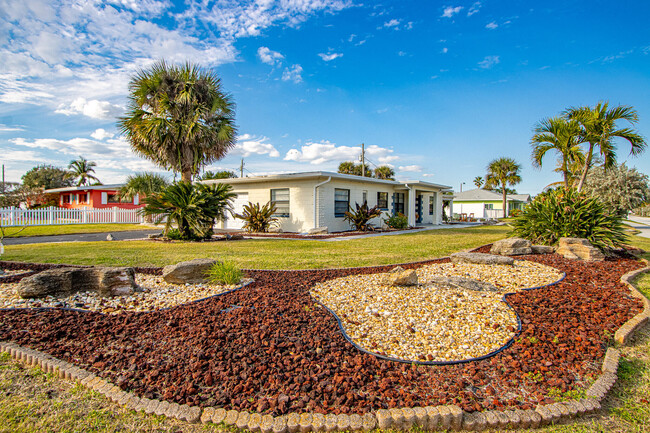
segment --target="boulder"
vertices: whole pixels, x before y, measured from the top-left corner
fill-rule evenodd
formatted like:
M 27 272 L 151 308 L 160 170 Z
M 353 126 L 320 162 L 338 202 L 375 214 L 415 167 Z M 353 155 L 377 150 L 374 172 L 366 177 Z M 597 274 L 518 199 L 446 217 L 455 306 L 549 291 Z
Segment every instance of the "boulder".
M 151 233 L 147 235 L 148 240 L 149 239 L 157 239 L 163 237 L 163 233 Z
M 329 234 L 328 227 L 317 227 L 309 230 L 308 230 L 307 234 L 311 235 L 318 234 Z
M 206 272 L 217 262 L 213 259 L 196 259 L 189 261 L 181 262 L 174 265 L 168 265 L 163 268 L 163 278 L 166 282 L 174 284 L 183 284 L 187 283 L 194 284 L 202 283 L 206 281 Z
M 554 252 L 555 248 L 551 246 L 541 245 L 532 245 L 532 253 L 535 254 L 550 254 Z
M 500 290 L 492 284 L 470 278 L 453 276 L 451 277 L 436 277 L 427 282 L 438 287 L 447 288 L 458 289 L 458 288 L 476 291 L 482 291 L 497 292 Z
M 283 230 L 279 227 L 272 227 L 268 229 L 269 234 L 270 233 L 283 233 Z
M 18 294 L 23 298 L 40 298 L 48 296 L 68 296 L 78 292 L 89 291 L 94 291 L 105 297 L 133 294 L 137 287 L 135 280 L 135 272 L 133 268 L 119 267 L 98 267 L 82 268 L 65 267 L 46 270 L 22 279 L 18 287 Z
M 110 233 L 109 233 L 106 238 L 107 241 L 114 241 L 115 239 L 115 237 Z
M 515 262 L 511 257 L 507 257 L 498 255 L 479 253 L 462 252 L 458 253 L 455 253 L 450 256 L 451 263 L 462 264 L 476 264 L 499 265 L 511 265 Z
M 231 233 L 233 234 L 228 233 L 225 235 L 225 239 L 229 241 L 234 240 L 242 240 L 244 239 L 244 235 L 240 233 Z
M 405 270 L 404 268 L 400 266 L 397 266 L 393 268 L 388 272 L 391 273 L 404 272 Z
M 514 238 L 509 238 L 501 240 L 494 242 L 491 248 L 490 252 L 491 254 L 508 255 L 517 255 L 532 254 L 532 243 L 528 240 L 521 238 Z
M 558 246 L 556 253 L 561 255 L 566 258 L 571 259 L 577 259 L 585 261 L 603 261 L 605 258 L 604 254 L 590 243 L 587 239 L 581 238 L 574 238 L 564 237 L 559 239 Z
M 384 283 L 387 285 L 396 286 L 413 286 L 418 285 L 418 278 L 417 274 L 415 270 L 401 270 L 403 271 L 391 272 L 387 273 L 384 279 Z

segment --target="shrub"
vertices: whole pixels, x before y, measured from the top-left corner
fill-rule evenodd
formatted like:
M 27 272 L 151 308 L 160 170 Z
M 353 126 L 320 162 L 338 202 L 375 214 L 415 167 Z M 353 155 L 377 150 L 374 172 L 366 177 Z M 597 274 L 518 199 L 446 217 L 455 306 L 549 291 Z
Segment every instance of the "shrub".
M 348 221 L 356 230 L 363 231 L 371 230 L 373 228 L 369 221 L 373 218 L 381 216 L 382 211 L 376 206 L 369 208 L 366 201 L 360 206 L 355 202 L 356 211 L 348 210 L 344 215 L 344 220 Z
M 509 213 L 509 217 L 517 217 L 519 216 L 523 213 L 522 210 L 518 209 L 511 209 Z
M 602 250 L 611 247 L 620 246 L 626 239 L 620 217 L 607 211 L 604 205 L 595 199 L 571 189 L 558 188 L 538 195 L 512 223 L 514 230 L 514 235 L 528 239 L 533 242 L 549 245 L 555 244 L 562 237 L 573 237 L 586 238 L 595 246 Z
M 388 219 L 384 219 L 384 223 L 391 228 L 398 229 L 404 229 L 408 228 L 408 218 L 401 213 L 396 214 L 398 215 L 391 215 Z
M 273 216 L 276 211 L 276 206 L 270 202 L 261 207 L 259 203 L 254 204 L 250 202 L 244 206 L 242 214 L 236 214 L 235 217 L 244 220 L 243 228 L 249 232 L 267 232 L 271 226 L 277 223 L 278 219 Z
M 180 240 L 182 239 L 181 234 L 178 229 L 174 228 L 171 228 L 165 232 L 165 237 L 172 240 Z
M 222 184 L 207 185 L 188 182 L 179 182 L 169 186 L 159 193 L 154 193 L 143 200 L 146 206 L 141 211 L 143 215 L 152 217 L 157 225 L 166 218 L 165 232 L 169 233 L 175 223 L 181 240 L 194 240 L 207 238 L 211 236 L 215 220 L 225 220 L 226 213 L 231 207 L 232 200 L 235 196 L 230 185 Z
M 225 285 L 231 285 L 238 284 L 242 281 L 243 273 L 232 261 L 223 261 L 215 263 L 207 272 L 206 276 L 209 281 L 216 284 Z

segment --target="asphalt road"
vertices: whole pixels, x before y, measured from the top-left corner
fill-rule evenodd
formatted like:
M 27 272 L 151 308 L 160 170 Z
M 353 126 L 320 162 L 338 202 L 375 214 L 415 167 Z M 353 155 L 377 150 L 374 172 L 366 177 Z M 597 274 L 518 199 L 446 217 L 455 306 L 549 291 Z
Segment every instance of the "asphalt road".
M 17 245 L 26 244 L 45 243 L 68 242 L 82 242 L 107 241 L 108 234 L 111 233 L 116 240 L 132 240 L 146 238 L 148 234 L 157 234 L 161 232 L 160 228 L 156 230 L 149 229 L 145 230 L 123 231 L 96 233 L 73 234 L 42 236 L 34 236 L 10 238 L 4 238 L 3 245 Z

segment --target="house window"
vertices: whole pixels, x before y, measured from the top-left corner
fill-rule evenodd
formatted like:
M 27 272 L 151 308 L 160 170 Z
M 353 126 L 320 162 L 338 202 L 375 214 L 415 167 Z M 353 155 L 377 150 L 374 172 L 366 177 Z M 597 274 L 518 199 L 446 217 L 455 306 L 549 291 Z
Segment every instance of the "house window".
M 486 210 L 493 210 L 494 206 L 493 204 L 486 204 L 484 205 Z
M 88 202 L 88 194 L 86 193 L 82 193 L 78 195 L 78 203 L 83 204 L 87 204 Z
M 61 196 L 61 203 L 64 204 L 70 204 L 70 195 L 66 194 Z
M 433 195 L 429 197 L 429 215 L 433 215 L 434 214 L 435 196 Z
M 350 189 L 335 189 L 335 196 L 334 209 L 335 217 L 343 217 L 345 213 L 349 208 L 349 203 Z
M 405 194 L 403 193 L 394 193 L 393 198 L 393 202 L 394 214 L 397 215 L 398 213 L 405 214 Z
M 290 217 L 290 192 L 289 188 L 284 188 L 282 189 L 271 189 L 271 203 L 276 206 L 276 211 L 273 216 L 280 217 Z
M 115 204 L 120 203 L 132 203 L 132 200 L 125 197 L 121 198 L 120 197 L 118 193 L 108 193 L 107 198 L 107 203 L 111 203 Z
M 386 192 L 378 192 L 377 195 L 377 205 L 380 209 L 387 210 L 388 208 L 388 193 Z
M 362 193 L 362 200 L 363 198 L 362 202 L 367 204 L 367 196 L 368 194 L 366 190 L 365 189 Z

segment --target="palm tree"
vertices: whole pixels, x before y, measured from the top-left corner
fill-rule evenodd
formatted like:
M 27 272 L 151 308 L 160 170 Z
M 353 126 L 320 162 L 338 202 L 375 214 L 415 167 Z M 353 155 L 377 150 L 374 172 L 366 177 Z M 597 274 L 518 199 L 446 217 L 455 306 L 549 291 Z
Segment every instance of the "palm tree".
M 582 128 L 582 142 L 588 143 L 588 149 L 583 169 L 577 188 L 578 193 L 582 190 L 588 172 L 592 164 L 595 148 L 603 159 L 603 168 L 612 168 L 616 163 L 616 147 L 613 139 L 620 138 L 628 141 L 631 146 L 630 154 L 637 156 L 645 150 L 646 143 L 643 137 L 632 128 L 616 128 L 616 122 L 624 119 L 634 126 L 638 121 L 638 114 L 632 107 L 621 105 L 609 108 L 609 102 L 600 102 L 594 107 L 572 107 L 566 110 L 564 114 L 567 119 L 577 121 Z
M 500 187 L 502 192 L 503 204 L 503 217 L 507 218 L 507 185 L 513 186 L 521 182 L 520 172 L 521 166 L 514 161 L 514 159 L 507 157 L 501 157 L 490 162 L 487 167 L 486 186 L 488 188 Z
M 150 160 L 164 168 L 180 172 L 183 181 L 189 182 L 200 170 L 202 166 L 223 158 L 236 142 L 236 127 L 234 123 L 234 104 L 230 96 L 222 91 L 221 81 L 215 73 L 187 63 L 181 67 L 169 65 L 163 60 L 153 65 L 151 69 L 139 71 L 129 84 L 130 94 L 127 116 L 119 119 L 118 125 L 129 141 L 134 152 Z
M 374 173 L 374 177 L 378 179 L 394 180 L 395 172 L 392 168 L 386 165 L 382 165 L 384 166 L 379 166 L 375 168 Z
M 68 166 L 69 172 L 66 176 L 72 179 L 77 179 L 77 186 L 82 186 L 89 185 L 91 180 L 98 182 L 100 182 L 98 178 L 90 173 L 95 173 L 94 167 L 96 167 L 97 163 L 86 160 L 84 157 L 80 156 L 78 160 L 72 160 Z
M 120 189 L 120 196 L 127 199 L 132 199 L 137 195 L 144 197 L 149 196 L 153 194 L 162 192 L 169 184 L 169 183 L 165 177 L 159 174 L 150 172 L 143 172 L 128 176 L 124 185 Z
M 222 170 L 215 172 L 211 171 L 207 171 L 202 174 L 199 178 L 199 180 L 208 180 L 219 179 L 232 178 L 236 178 L 237 176 L 234 172 L 226 170 Z
M 484 183 L 484 181 L 483 177 L 479 176 L 476 176 L 473 181 L 474 185 L 478 188 L 481 188 Z
M 536 125 L 534 131 L 535 133 L 531 140 L 532 152 L 532 162 L 534 167 L 541 168 L 543 158 L 548 151 L 555 150 L 558 154 L 558 167 L 555 169 L 563 174 L 564 186 L 568 189 L 575 173 L 575 169 L 584 165 L 585 158 L 581 148 L 581 129 L 579 123 L 574 120 L 568 120 L 561 117 L 545 118 Z

